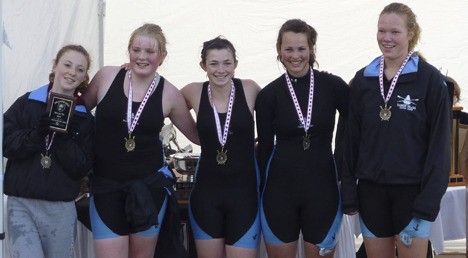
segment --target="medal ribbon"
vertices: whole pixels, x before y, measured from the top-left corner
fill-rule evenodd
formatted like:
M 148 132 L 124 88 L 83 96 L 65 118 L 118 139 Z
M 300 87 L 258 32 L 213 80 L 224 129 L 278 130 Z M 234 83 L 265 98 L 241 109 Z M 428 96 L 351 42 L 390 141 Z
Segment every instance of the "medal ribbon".
M 49 133 L 45 138 L 45 142 L 46 154 L 47 154 L 51 147 L 55 136 L 55 132 L 53 132 L 51 138 Z M 50 138 L 50 144 L 49 141 L 49 136 Z
M 160 78 L 159 74 L 157 72 L 154 77 L 154 78 L 143 99 L 137 111 L 133 120 L 132 119 L 132 99 L 133 95 L 132 82 L 131 69 L 128 74 L 129 82 L 128 100 L 127 105 L 127 125 L 129 134 L 131 134 L 134 130 L 145 105 L 151 94 L 159 82 Z
M 310 81 L 309 92 L 308 101 L 307 114 L 306 121 L 304 121 L 304 117 L 302 113 L 301 108 L 298 101 L 292 85 L 291 81 L 287 72 L 285 74 L 286 79 L 289 91 L 291 96 L 293 100 L 294 105 L 296 109 L 297 114 L 306 134 L 309 128 L 311 123 L 312 111 L 313 102 L 314 90 L 314 79 L 313 70 L 314 69 L 310 68 Z
M 232 111 L 232 109 L 234 101 L 235 91 L 235 87 L 233 82 L 231 79 L 231 90 L 229 98 L 228 109 L 223 132 L 221 132 L 221 126 L 219 116 L 212 98 L 211 88 L 209 84 L 208 87 L 208 94 L 209 100 L 212 106 L 213 111 L 216 124 L 217 130 L 218 139 L 222 148 L 226 144 L 229 128 Z
M 388 92 L 386 97 L 385 98 L 384 91 L 383 75 L 384 65 L 384 56 L 382 55 L 380 60 L 379 79 L 380 89 L 381 95 L 384 100 L 384 103 L 387 104 L 391 96 L 396 85 L 398 79 L 401 73 L 412 55 L 415 51 L 411 50 L 406 57 L 404 61 L 395 75 L 392 81 Z

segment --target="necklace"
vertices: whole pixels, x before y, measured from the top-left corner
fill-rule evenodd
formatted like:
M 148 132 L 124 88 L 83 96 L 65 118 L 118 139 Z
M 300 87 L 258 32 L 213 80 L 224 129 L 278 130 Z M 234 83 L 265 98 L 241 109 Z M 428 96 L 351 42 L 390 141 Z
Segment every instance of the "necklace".
M 387 106 L 387 104 L 391 96 L 396 85 L 398 79 L 400 75 L 410 58 L 414 52 L 414 50 L 411 50 L 406 57 L 404 61 L 395 75 L 392 81 L 388 92 L 386 97 L 385 98 L 384 91 L 383 75 L 384 65 L 384 57 L 382 54 L 380 61 L 379 74 L 379 78 L 380 92 L 382 97 L 384 101 L 384 107 L 380 106 L 381 111 L 380 109 L 379 115 L 381 119 L 381 121 L 389 121 L 392 114 L 390 110 L 392 106 Z
M 132 82 L 131 69 L 128 74 L 129 82 L 128 98 L 127 105 L 127 118 L 128 138 L 125 138 L 125 147 L 128 152 L 134 151 L 136 146 L 135 137 L 131 135 L 135 128 L 148 99 L 155 88 L 159 82 L 160 78 L 159 74 L 157 72 L 155 75 L 152 82 L 139 106 L 134 118 L 132 120 L 132 105 L 133 99 L 132 101 L 133 93 Z
M 219 165 L 224 165 L 227 160 L 227 150 L 224 150 L 224 147 L 227 141 L 228 134 L 230 123 L 232 113 L 232 109 L 234 101 L 235 91 L 235 87 L 233 82 L 231 79 L 231 89 L 230 93 L 227 113 L 225 122 L 223 130 L 221 132 L 221 126 L 218 112 L 217 112 L 212 96 L 211 87 L 208 83 L 208 94 L 209 100 L 212 106 L 214 116 L 216 124 L 218 140 L 221 146 L 221 150 L 217 150 L 216 160 Z
M 304 129 L 305 134 L 303 137 L 302 146 L 305 151 L 310 147 L 310 137 L 308 134 L 308 130 L 311 125 L 312 111 L 313 104 L 314 88 L 314 79 L 313 70 L 314 69 L 310 68 L 310 77 L 309 94 L 308 99 L 307 116 L 305 121 L 301 109 L 292 85 L 291 81 L 287 72 L 285 74 L 286 79 L 288 88 L 294 104 L 300 122 Z
M 48 153 L 51 147 L 55 136 L 55 132 L 53 132 L 51 138 L 49 133 L 45 138 L 45 148 L 46 150 L 45 154 L 42 154 L 41 152 L 41 157 L 42 155 L 40 162 L 42 166 L 43 169 L 48 169 L 50 168 L 52 163 L 51 154 Z M 50 137 L 50 141 L 49 143 L 49 139 Z

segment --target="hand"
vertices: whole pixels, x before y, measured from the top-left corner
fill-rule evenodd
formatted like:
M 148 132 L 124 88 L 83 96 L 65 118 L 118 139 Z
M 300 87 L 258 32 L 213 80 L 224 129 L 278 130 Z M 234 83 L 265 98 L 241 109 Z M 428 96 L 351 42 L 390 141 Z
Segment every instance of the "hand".
M 80 127 L 79 120 L 76 116 L 72 116 L 69 121 L 66 134 L 67 134 L 68 137 L 72 138 L 78 134 L 79 132 Z
M 126 71 L 130 70 L 131 66 L 130 68 L 130 63 L 125 63 L 121 65 L 120 68 L 125 68 Z
M 345 212 L 345 214 L 350 216 L 357 215 L 359 212 L 356 210 L 352 210 L 354 211 Z
M 44 112 L 46 113 L 42 114 L 35 127 L 35 131 L 38 136 L 42 138 L 44 138 L 50 131 L 51 120 L 49 116 L 48 112 Z
M 413 238 L 428 238 L 429 236 L 432 223 L 429 221 L 417 218 L 413 218 L 409 223 L 400 233 L 400 239 L 403 244 L 408 247 L 411 246 Z
M 63 138 L 66 139 L 75 137 L 79 132 L 80 127 L 79 120 L 76 116 L 72 116 L 69 120 L 66 132 L 62 132 L 58 134 L 58 136 Z

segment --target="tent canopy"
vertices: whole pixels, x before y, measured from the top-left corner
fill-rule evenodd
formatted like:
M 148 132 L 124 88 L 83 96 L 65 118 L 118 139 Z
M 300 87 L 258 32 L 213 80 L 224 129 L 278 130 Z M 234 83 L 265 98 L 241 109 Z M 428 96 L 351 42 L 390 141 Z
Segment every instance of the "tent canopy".
M 158 71 L 179 88 L 191 82 L 206 80 L 206 75 L 199 66 L 202 43 L 221 34 L 233 43 L 237 50 L 239 64 L 236 70 L 236 77 L 253 79 L 262 87 L 284 72 L 282 65 L 276 61 L 275 45 L 278 29 L 285 20 L 293 18 L 304 19 L 318 31 L 317 58 L 319 69 L 341 76 L 345 81 L 349 81 L 357 71 L 380 54 L 376 39 L 376 29 L 378 16 L 383 7 L 393 1 L 386 0 L 380 1 L 367 0 L 351 1 L 330 0 L 326 1 L 273 0 L 265 1 L 235 0 L 174 1 L 152 0 L 126 1 L 108 1 L 103 5 L 103 0 L 70 0 L 66 1 L 46 0 L 39 1 L 17 0 L 1 0 L 3 4 L 3 24 L 10 47 L 4 44 L 2 61 L 3 109 L 8 108 L 16 98 L 28 91 L 48 82 L 48 76 L 56 53 L 61 46 L 70 43 L 80 44 L 88 49 L 93 58 L 90 76 L 94 74 L 101 65 L 119 65 L 128 62 L 127 46 L 129 37 L 132 31 L 146 22 L 155 23 L 162 27 L 168 41 L 168 56 Z M 443 4 L 436 0 L 421 1 L 409 0 L 403 2 L 410 6 L 418 17 L 418 21 L 422 28 L 422 37 L 417 47 L 433 65 L 456 80 L 462 88 L 462 106 L 468 103 L 468 80 L 465 65 L 468 61 L 468 34 L 464 33 L 468 24 L 468 0 L 453 0 Z M 189 143 L 184 139 L 179 139 L 182 145 Z

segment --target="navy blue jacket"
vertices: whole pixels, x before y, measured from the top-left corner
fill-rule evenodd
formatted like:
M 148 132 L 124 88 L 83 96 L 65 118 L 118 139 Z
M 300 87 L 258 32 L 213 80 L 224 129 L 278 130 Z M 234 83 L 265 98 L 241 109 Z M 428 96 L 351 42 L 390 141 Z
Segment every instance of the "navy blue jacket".
M 350 112 L 348 118 L 345 154 L 345 170 L 343 174 L 343 208 L 345 213 L 358 209 L 358 202 L 356 190 L 356 179 L 365 179 L 381 184 L 392 184 L 396 185 L 407 184 L 420 186 L 420 192 L 414 201 L 413 215 L 418 218 L 434 221 L 439 211 L 441 199 L 447 188 L 450 168 L 451 150 L 451 105 L 447 88 L 442 75 L 436 68 L 417 56 L 413 56 L 407 64 L 399 78 L 388 104 L 391 108 L 392 115 L 389 121 L 381 121 L 379 113 L 384 102 L 380 92 L 378 73 L 380 57 L 375 59 L 371 64 L 357 72 L 350 87 Z M 391 80 L 384 79 L 385 94 L 387 94 Z
M 49 154 L 51 154 L 52 163 L 50 169 L 43 169 L 40 161 L 45 151 L 45 140 L 35 133 L 35 127 L 41 117 L 46 111 L 47 104 L 48 84 L 18 98 L 14 103 L 4 114 L 3 154 L 7 161 L 4 183 L 4 194 L 20 197 L 53 201 L 73 201 L 79 193 L 81 185 L 80 179 L 84 177 L 92 168 L 93 160 L 94 122 L 93 116 L 87 111 L 84 105 L 76 105 L 74 116 L 78 121 L 79 128 L 76 134 L 64 137 L 63 133 L 56 133 Z

